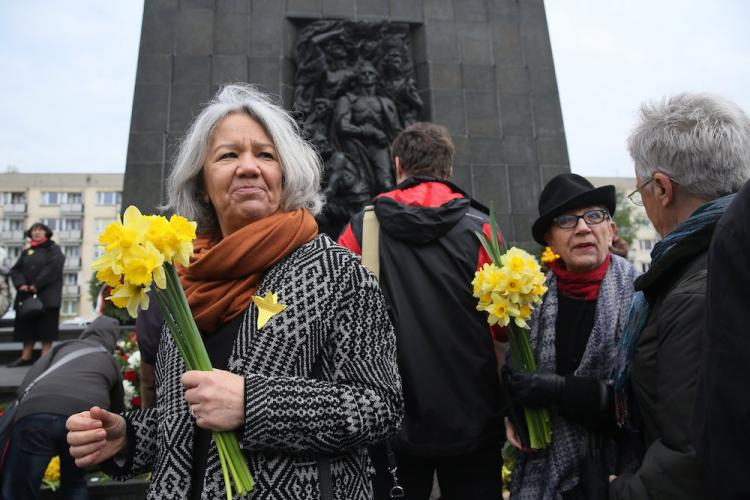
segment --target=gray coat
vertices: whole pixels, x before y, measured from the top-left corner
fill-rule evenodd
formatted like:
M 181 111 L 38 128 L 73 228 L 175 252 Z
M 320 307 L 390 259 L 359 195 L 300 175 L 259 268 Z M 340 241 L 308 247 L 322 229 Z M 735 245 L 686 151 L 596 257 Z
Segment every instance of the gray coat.
M 707 253 L 714 225 L 710 225 L 681 241 L 634 283 L 637 290 L 643 290 L 650 305 L 650 314 L 638 341 L 633 365 L 632 384 L 637 405 L 645 452 L 641 465 L 635 473 L 622 475 L 610 485 L 610 499 L 660 499 L 701 500 L 709 498 L 704 489 L 703 473 L 695 451 L 691 430 L 691 422 L 695 405 L 697 386 L 701 369 L 703 322 L 705 308 Z
M 397 370 L 395 336 L 377 280 L 359 264 L 356 256 L 322 235 L 296 250 L 266 271 L 256 296 L 273 291 L 287 308 L 271 318 L 261 330 L 256 328 L 258 308 L 252 303 L 242 319 L 228 362 L 229 371 L 245 376 L 246 425 L 235 431 L 256 483 L 248 499 L 311 500 L 320 498 L 316 457 L 329 457 L 334 497 L 339 500 L 363 500 L 372 498 L 371 467 L 366 447 L 392 437 L 397 431 L 403 412 L 400 378 Z M 169 332 L 163 331 L 156 364 L 157 407 L 125 413 L 130 449 L 127 463 L 119 470 L 110 462 L 104 465 L 108 472 L 120 478 L 153 471 L 147 498 L 177 499 L 190 498 L 194 426 L 179 378 L 186 368 Z M 207 500 L 226 496 L 216 444 L 210 443 L 202 497 Z M 322 375 L 318 381 L 310 375 L 317 359 L 322 360 Z

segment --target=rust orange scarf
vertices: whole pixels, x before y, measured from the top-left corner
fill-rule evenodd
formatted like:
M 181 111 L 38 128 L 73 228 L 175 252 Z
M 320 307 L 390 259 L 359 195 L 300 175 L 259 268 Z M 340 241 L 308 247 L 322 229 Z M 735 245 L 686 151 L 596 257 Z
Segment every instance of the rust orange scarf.
M 205 333 L 212 333 L 220 326 L 234 319 L 247 309 L 265 271 L 296 249 L 314 238 L 319 231 L 313 217 L 307 210 L 300 209 L 289 212 L 278 212 L 250 224 L 222 239 L 217 239 L 211 234 L 203 234 L 194 241 L 194 252 L 190 266 L 181 270 L 180 278 L 198 328 Z

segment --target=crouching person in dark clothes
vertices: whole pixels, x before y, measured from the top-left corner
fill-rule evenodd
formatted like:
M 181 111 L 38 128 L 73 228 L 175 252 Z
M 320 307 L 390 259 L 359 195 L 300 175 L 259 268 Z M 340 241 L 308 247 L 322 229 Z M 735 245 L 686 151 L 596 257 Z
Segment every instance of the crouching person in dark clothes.
M 19 403 L 3 474 L 2 498 L 6 500 L 38 498 L 45 469 L 51 458 L 56 455 L 60 455 L 61 483 L 61 492 L 66 499 L 87 499 L 88 495 L 83 470 L 77 467 L 68 451 L 66 421 L 69 416 L 96 406 L 120 413 L 124 409 L 122 381 L 120 371 L 112 354 L 119 336 L 118 322 L 113 318 L 100 316 L 77 339 L 59 343 L 31 367 L 18 391 L 19 399 L 34 380 L 48 369 L 72 353 L 88 349 L 85 354 L 59 365 L 35 383 Z

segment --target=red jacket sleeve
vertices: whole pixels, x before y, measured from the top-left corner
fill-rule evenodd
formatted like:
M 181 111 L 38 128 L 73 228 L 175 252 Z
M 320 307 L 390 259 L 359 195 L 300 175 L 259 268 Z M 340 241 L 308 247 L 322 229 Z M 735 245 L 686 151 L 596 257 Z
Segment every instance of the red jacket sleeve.
M 360 255 L 362 254 L 361 247 L 354 234 L 352 230 L 351 223 L 349 223 L 344 230 L 338 240 L 337 243 L 342 246 L 347 248 Z

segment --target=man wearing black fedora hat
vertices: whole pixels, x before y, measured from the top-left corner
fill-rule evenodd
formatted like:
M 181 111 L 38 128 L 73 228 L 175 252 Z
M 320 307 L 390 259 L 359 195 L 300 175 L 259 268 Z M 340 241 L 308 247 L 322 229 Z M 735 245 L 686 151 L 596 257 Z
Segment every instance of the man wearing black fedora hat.
M 542 191 L 539 202 L 539 216 L 532 227 L 532 235 L 539 244 L 550 246 L 560 257 L 551 263 L 547 281 L 548 291 L 531 318 L 530 339 L 539 370 L 531 374 L 513 370 L 511 359 L 503 377 L 515 407 L 541 407 L 549 409 L 553 434 L 548 453 L 518 453 L 511 486 L 512 497 L 523 499 L 604 498 L 607 493 L 606 474 L 584 474 L 584 462 L 594 460 L 587 451 L 592 443 L 600 443 L 606 430 L 613 427 L 612 392 L 608 384 L 617 343 L 628 313 L 637 271 L 624 259 L 609 252 L 616 227 L 610 217 L 615 211 L 615 190 L 613 186 L 594 187 L 589 181 L 577 174 L 567 173 L 552 178 Z M 518 448 L 525 447 L 516 430 L 524 421 L 519 418 L 506 421 L 507 439 Z M 604 470 L 604 460 L 593 464 L 592 470 Z

